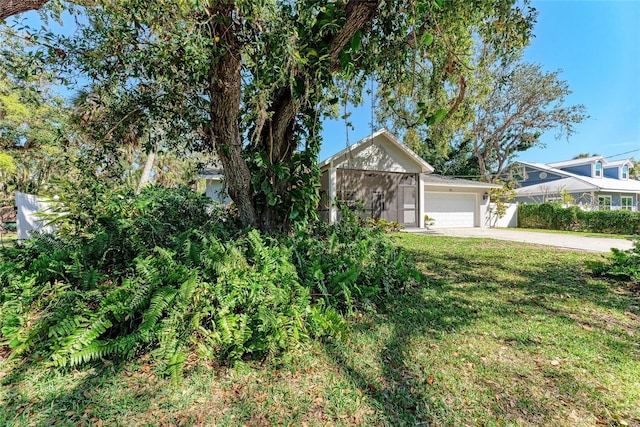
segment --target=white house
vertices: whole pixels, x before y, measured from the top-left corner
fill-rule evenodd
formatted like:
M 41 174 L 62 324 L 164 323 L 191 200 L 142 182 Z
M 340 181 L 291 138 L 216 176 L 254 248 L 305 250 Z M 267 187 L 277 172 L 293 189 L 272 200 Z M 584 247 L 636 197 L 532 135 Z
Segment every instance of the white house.
M 319 208 L 321 216 L 331 222 L 339 220 L 339 212 L 333 200 L 349 205 L 360 201 L 367 216 L 394 221 L 408 227 L 425 227 L 425 215 L 435 222 L 432 227 L 485 227 L 489 202 L 489 189 L 498 187 L 498 185 L 437 175 L 432 167 L 385 129 L 382 129 L 332 156 L 319 164 L 321 171 L 321 199 Z
M 213 164 L 205 167 L 198 172 L 197 177 L 206 180 L 206 188 L 205 192 L 206 196 L 210 198 L 216 202 L 226 204 L 231 202 L 231 200 L 226 189 L 224 178 L 224 172 L 222 166 L 218 164 Z
M 432 167 L 384 128 L 319 163 L 321 178 L 321 186 L 319 211 L 322 218 L 331 222 L 339 220 L 339 210 L 334 201 L 338 201 L 345 205 L 361 206 L 365 216 L 399 222 L 403 226 L 425 228 L 425 214 L 434 222 L 432 227 L 487 227 L 490 188 L 499 188 L 498 185 L 437 175 Z M 207 180 L 206 194 L 215 201 L 226 203 L 231 202 L 225 190 L 223 170 L 218 164 L 204 169 L 197 176 Z

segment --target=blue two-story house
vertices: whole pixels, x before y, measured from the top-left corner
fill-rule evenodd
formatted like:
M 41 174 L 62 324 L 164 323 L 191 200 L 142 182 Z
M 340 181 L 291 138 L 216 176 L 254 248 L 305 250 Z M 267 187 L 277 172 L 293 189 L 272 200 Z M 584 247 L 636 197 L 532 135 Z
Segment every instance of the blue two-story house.
M 548 201 L 557 201 L 567 204 L 578 205 L 585 209 L 623 209 L 635 211 L 639 210 L 640 192 L 640 181 L 630 179 L 630 170 L 633 164 L 630 160 L 607 161 L 602 155 L 546 164 L 525 162 L 516 162 L 511 169 L 512 176 L 517 182 L 519 186 L 516 190 L 516 201 L 523 203 L 540 203 Z

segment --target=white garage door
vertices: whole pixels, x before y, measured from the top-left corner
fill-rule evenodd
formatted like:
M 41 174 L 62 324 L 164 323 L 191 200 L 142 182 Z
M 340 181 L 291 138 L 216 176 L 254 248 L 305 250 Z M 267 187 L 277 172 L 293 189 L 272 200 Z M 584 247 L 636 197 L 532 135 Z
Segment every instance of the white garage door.
M 474 227 L 476 223 L 475 219 L 476 215 L 476 205 L 477 203 L 475 194 L 459 193 L 429 192 L 425 192 L 425 213 L 435 221 L 433 227 Z

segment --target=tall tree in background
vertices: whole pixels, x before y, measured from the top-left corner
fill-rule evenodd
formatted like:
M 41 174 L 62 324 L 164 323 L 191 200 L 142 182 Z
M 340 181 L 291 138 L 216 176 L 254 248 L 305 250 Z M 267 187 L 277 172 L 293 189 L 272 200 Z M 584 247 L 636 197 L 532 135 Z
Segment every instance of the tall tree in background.
M 474 151 L 479 160 L 480 172 L 483 180 L 489 182 L 499 178 L 515 155 L 533 147 L 542 145 L 540 138 L 545 132 L 556 131 L 556 138 L 572 135 L 575 125 L 586 118 L 583 105 L 564 106 L 565 98 L 571 93 L 566 82 L 559 79 L 559 71 L 551 72 L 544 72 L 539 65 L 525 63 L 518 59 L 502 66 L 493 66 L 488 70 L 490 78 L 487 82 L 490 86 L 479 90 L 487 94 L 483 101 L 478 104 L 473 121 L 468 131 L 468 137 L 473 143 Z
M 508 52 L 499 52 L 489 45 L 477 42 L 469 51 L 468 55 L 470 59 L 457 85 L 453 82 L 446 91 L 441 91 L 440 99 L 434 98 L 432 89 L 420 80 L 416 80 L 419 84 L 413 88 L 413 95 L 409 95 L 402 87 L 386 94 L 382 93 L 379 118 L 402 136 L 407 144 L 435 166 L 438 171 L 455 175 L 476 176 L 487 182 L 498 178 L 516 154 L 541 144 L 540 137 L 547 131 L 557 131 L 557 137 L 573 133 L 573 125 L 585 119 L 584 107 L 580 105 L 564 106 L 565 100 L 570 91 L 567 83 L 559 79 L 559 71 L 545 73 L 540 66 L 523 62 L 520 55 L 522 46 L 515 46 Z M 430 108 L 432 116 L 423 121 L 423 108 Z M 439 105 L 451 105 L 450 109 L 432 110 Z
M 14 191 L 37 192 L 46 189 L 51 183 L 53 178 L 65 174 L 68 169 L 70 159 L 68 150 L 73 138 L 69 128 L 69 111 L 62 98 L 54 93 L 52 89 L 56 81 L 56 76 L 42 69 L 39 63 L 25 53 L 35 45 L 17 36 L 8 29 L 0 34 L 0 113 L 0 153 L 12 159 L 14 166 L 10 174 L 5 171 L 2 177 L 5 203 L 11 203 Z

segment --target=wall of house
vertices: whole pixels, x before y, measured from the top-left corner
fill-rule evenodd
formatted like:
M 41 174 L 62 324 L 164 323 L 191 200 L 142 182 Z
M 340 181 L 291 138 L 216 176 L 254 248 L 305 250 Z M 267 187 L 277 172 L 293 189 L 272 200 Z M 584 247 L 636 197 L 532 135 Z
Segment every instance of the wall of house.
M 417 187 L 417 174 L 346 169 L 337 169 L 336 174 L 337 199 L 354 208 L 362 217 L 382 218 L 386 220 L 402 222 L 402 211 L 399 207 L 400 200 L 398 188 L 402 185 Z
M 518 203 L 508 203 L 505 214 L 501 218 L 497 218 L 491 215 L 491 211 L 487 210 L 485 216 L 485 226 L 489 227 L 508 228 L 517 228 L 517 219 Z M 489 206 L 490 209 L 495 209 L 496 205 L 492 202 Z
M 206 184 L 205 195 L 213 200 L 213 201 L 226 204 L 231 202 L 231 198 L 229 197 L 224 184 L 221 180 L 215 179 L 207 179 Z
M 43 214 L 53 214 L 54 204 L 46 199 L 35 195 L 16 192 L 17 218 L 17 236 L 19 240 L 30 239 L 33 232 L 48 233 L 53 233 L 55 230 L 55 226 L 47 225 L 51 218 L 47 219 L 40 216 Z
M 520 179 L 520 185 L 524 187 L 539 184 L 545 182 L 551 182 L 563 178 L 563 177 L 557 174 L 552 173 L 533 168 L 526 168 L 526 179 Z M 544 178 L 540 178 L 540 173 L 545 173 L 548 175 Z
M 420 172 L 416 164 L 416 161 L 393 144 L 388 143 L 384 143 L 379 139 L 387 137 L 380 136 L 368 144 L 364 144 L 355 151 L 348 154 L 338 161 L 333 164 L 337 169 L 346 169 L 376 171 L 386 171 L 404 173 L 415 173 Z
M 321 173 L 320 180 L 320 185 L 321 185 L 319 197 L 320 197 L 318 208 L 319 217 L 324 221 L 329 221 L 329 212 L 330 206 L 332 202 L 329 195 L 329 173 L 327 169 Z
M 617 167 L 612 167 L 610 168 L 605 168 L 604 171 L 604 176 L 609 178 L 618 179 L 619 179 L 619 168 Z
M 592 165 L 590 164 L 584 164 L 586 165 L 568 166 L 570 167 L 557 168 L 577 175 L 591 177 L 592 175 Z
M 596 204 L 597 202 L 597 196 L 611 196 L 611 206 L 612 210 L 615 209 L 620 209 L 622 206 L 622 197 L 632 197 L 632 206 L 637 207 L 638 200 L 636 195 L 632 193 L 623 194 L 617 193 L 607 193 L 603 192 L 596 195 Z

